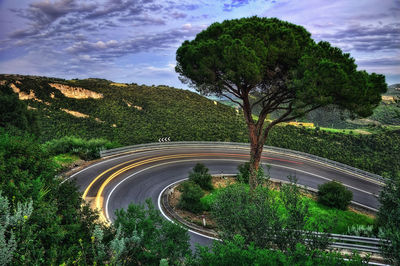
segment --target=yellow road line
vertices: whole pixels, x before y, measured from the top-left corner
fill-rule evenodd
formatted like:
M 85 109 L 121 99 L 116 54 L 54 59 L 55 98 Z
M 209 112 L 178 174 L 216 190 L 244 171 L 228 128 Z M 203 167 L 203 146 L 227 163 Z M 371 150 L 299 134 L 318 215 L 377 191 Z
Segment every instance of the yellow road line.
M 185 158 L 205 156 L 215 155 L 221 155 L 234 157 L 239 154 L 232 154 L 210 153 L 203 153 L 201 154 L 187 154 L 169 155 L 158 157 L 148 159 L 131 164 L 122 168 L 111 175 L 104 181 L 97 192 L 95 199 L 95 208 L 100 210 L 100 219 L 108 223 L 109 222 L 104 215 L 102 208 L 102 195 L 105 188 L 114 178 L 123 173 L 129 170 L 139 166 L 153 162 L 170 159 Z M 102 176 L 109 171 L 114 169 L 122 164 L 117 165 L 103 172 L 94 179 L 85 191 L 84 196 L 86 197 L 92 185 Z

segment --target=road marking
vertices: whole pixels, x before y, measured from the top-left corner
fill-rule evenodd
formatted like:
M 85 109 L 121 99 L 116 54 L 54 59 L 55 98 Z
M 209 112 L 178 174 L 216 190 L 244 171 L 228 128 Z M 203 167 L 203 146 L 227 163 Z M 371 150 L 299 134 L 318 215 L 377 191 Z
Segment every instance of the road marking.
M 169 155 L 158 157 L 149 157 L 155 159 L 160 158 L 157 160 L 162 160 L 162 158 L 173 159 L 171 158 L 185 157 L 186 155 L 190 155 L 190 157 L 197 156 L 215 156 L 236 157 L 247 157 L 250 155 L 244 154 L 239 154 L 213 153 L 195 153 L 191 154 L 181 154 Z M 121 163 L 108 169 L 100 174 L 94 179 L 91 182 L 84 192 L 82 198 L 85 199 L 89 191 L 94 184 L 96 182 L 104 175 L 112 170 L 121 166 L 135 161 L 135 160 L 139 161 L 144 158 L 138 158 L 122 163 Z M 262 157 L 262 159 L 272 160 L 283 161 L 292 163 L 297 164 L 304 164 L 302 163 L 278 158 L 266 157 Z M 119 171 L 122 170 L 121 168 Z M 127 167 L 123 168 L 124 169 Z
M 105 220 L 110 221 L 110 218 L 108 208 L 109 202 L 112 195 L 117 188 L 123 183 L 127 180 L 136 175 L 143 172 L 153 168 L 170 164 L 172 164 L 184 162 L 193 162 L 193 160 L 192 160 L 186 159 L 188 160 L 177 160 L 169 162 L 166 162 L 151 166 L 134 173 L 126 177 L 114 186 L 107 197 L 105 204 L 105 213 L 106 215 Z M 294 171 L 298 171 L 308 175 L 315 176 L 321 179 L 330 181 L 333 180 L 319 175 L 318 175 L 304 171 L 298 170 L 297 169 L 285 166 L 278 165 L 265 163 L 261 164 L 267 165 L 271 165 L 277 167 L 289 169 Z M 201 159 L 196 159 L 196 161 L 226 161 L 226 159 L 208 159 L 205 158 Z M 352 188 L 361 192 L 364 193 L 373 195 L 372 193 L 344 184 L 347 187 Z M 242 162 L 246 162 L 248 161 L 244 160 L 243 160 L 234 159 L 229 161 Z M 101 195 L 98 194 L 97 195 L 100 199 Z M 101 207 L 98 209 L 102 209 Z
M 285 156 L 292 157 L 311 162 L 315 164 L 323 165 L 323 166 L 334 169 L 341 172 L 348 174 L 378 185 L 383 186 L 385 185 L 385 183 L 350 171 L 327 163 L 303 156 L 294 154 L 290 154 L 272 150 L 268 150 L 267 147 L 262 153 L 268 153 L 266 152 L 278 154 Z M 125 154 L 134 153 L 140 151 L 155 150 L 153 149 L 162 150 L 173 149 L 174 147 L 183 148 L 218 148 L 215 146 L 208 146 L 208 144 L 203 145 L 199 144 L 193 144 L 192 146 L 184 144 L 183 146 L 177 145 L 170 145 L 163 147 L 148 147 L 132 151 L 127 151 L 112 155 L 107 157 L 112 157 L 121 154 Z M 237 146 L 233 147 L 229 147 L 225 145 L 221 145 L 220 147 L 226 149 L 231 149 L 250 150 L 250 147 L 243 147 Z

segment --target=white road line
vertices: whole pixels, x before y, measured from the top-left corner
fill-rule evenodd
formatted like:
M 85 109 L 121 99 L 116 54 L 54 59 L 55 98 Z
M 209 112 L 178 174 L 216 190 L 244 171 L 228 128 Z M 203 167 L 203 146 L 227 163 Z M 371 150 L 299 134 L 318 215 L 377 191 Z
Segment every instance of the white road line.
M 227 161 L 226 159 L 210 159 L 203 158 L 199 159 L 192 160 L 194 159 L 179 160 L 153 165 L 141 170 L 134 173 L 126 177 L 114 186 L 108 195 L 105 204 L 105 209 L 106 219 L 111 222 L 109 214 L 109 202 L 112 195 L 117 188 L 123 183 L 127 180 L 136 175 L 143 172 L 153 168 L 171 164 L 179 163 L 183 162 L 204 161 Z M 331 179 L 318 175 L 304 171 L 289 167 L 273 164 L 263 163 L 261 164 L 268 165 L 283 168 L 289 169 L 295 171 L 301 172 L 309 175 L 317 177 L 324 180 L 333 181 Z M 161 200 L 161 195 L 168 187 L 188 178 L 186 178 L 179 181 L 170 184 L 164 188 L 161 192 L 158 197 L 158 207 L 162 215 L 169 221 L 173 222 L 163 211 L 160 204 Z M 218 240 L 218 239 L 200 233 L 189 229 L 189 232 L 211 239 Z M 359 191 L 368 194 L 373 195 L 375 194 L 344 184 L 347 187 L 352 188 Z M 228 160 L 229 161 L 242 162 L 247 162 L 247 160 L 229 159 Z

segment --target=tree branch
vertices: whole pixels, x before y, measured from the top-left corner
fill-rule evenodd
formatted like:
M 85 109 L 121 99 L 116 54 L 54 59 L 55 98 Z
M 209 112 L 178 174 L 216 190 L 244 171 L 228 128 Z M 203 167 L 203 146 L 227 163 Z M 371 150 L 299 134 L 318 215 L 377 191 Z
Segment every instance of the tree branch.
M 221 95 L 227 98 L 231 101 L 237 104 L 241 107 L 242 107 L 243 110 L 243 106 L 242 103 L 241 103 L 237 101 L 225 94 L 221 93 Z

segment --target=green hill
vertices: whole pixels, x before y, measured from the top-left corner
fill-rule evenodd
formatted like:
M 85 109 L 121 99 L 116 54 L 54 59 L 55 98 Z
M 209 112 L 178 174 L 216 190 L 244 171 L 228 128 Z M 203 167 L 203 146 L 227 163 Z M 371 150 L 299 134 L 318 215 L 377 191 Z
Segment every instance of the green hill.
M 237 128 L 244 128 L 242 117 L 231 108 L 208 99 L 190 91 L 177 89 L 165 86 L 149 86 L 133 84 L 121 84 L 102 79 L 69 80 L 41 77 L 14 75 L 0 75 L 0 81 L 3 86 L 13 87 L 14 92 L 19 91 L 20 99 L 25 99 L 29 109 L 36 110 L 39 117 L 39 124 L 41 131 L 40 139 L 44 141 L 69 135 L 79 136 L 85 138 L 101 137 L 126 145 L 149 142 L 157 142 L 160 137 L 170 137 L 171 141 L 197 140 L 234 141 L 243 141 L 247 139 L 246 132 Z
M 102 138 L 120 145 L 131 145 L 140 143 L 155 142 L 162 137 L 170 137 L 171 141 L 223 141 L 248 142 L 248 135 L 242 113 L 230 107 L 192 92 L 164 86 L 149 86 L 133 84 L 121 84 L 102 79 L 66 80 L 53 78 L 13 75 L 0 75 L 0 95 L 14 92 L 37 114 L 40 134 L 39 138 L 42 143 L 53 139 L 60 144 L 70 140 L 57 140 L 66 136 L 74 136 L 84 139 L 75 141 L 85 149 L 92 143 L 99 143 L 94 140 L 91 142 L 86 140 L 94 138 Z M 389 176 L 400 173 L 400 133 L 382 128 L 374 131 L 379 133 L 367 135 L 326 132 L 321 130 L 300 128 L 285 125 L 273 127 L 266 144 L 306 152 L 354 166 L 372 172 Z M 331 123 L 335 117 L 320 115 L 319 120 Z M 386 119 L 394 119 L 390 115 Z

